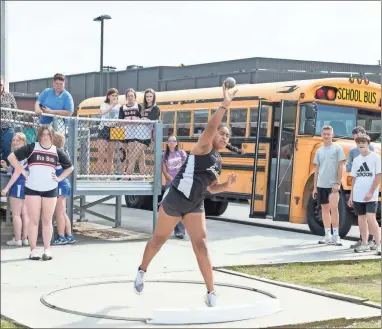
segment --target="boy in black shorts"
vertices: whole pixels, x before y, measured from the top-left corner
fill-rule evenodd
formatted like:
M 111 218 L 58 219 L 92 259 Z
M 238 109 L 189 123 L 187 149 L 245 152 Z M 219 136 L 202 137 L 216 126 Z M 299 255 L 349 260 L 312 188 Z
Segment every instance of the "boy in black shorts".
M 353 178 L 353 184 L 351 194 L 349 200 L 349 206 L 353 205 L 358 217 L 359 227 L 362 238 L 362 244 L 353 250 L 356 252 L 365 252 L 370 251 L 370 247 L 368 243 L 368 229 L 373 234 L 376 244 L 377 255 L 381 255 L 381 232 L 375 216 L 377 210 L 378 194 L 381 177 L 381 157 L 376 153 L 369 150 L 370 138 L 366 135 L 359 135 L 356 139 L 357 146 L 361 154 L 353 160 L 351 175 Z

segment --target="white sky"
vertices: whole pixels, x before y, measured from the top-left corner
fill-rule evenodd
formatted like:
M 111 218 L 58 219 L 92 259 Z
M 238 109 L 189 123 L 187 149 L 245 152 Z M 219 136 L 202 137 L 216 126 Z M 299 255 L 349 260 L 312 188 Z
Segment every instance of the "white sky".
M 60 2 L 8 1 L 8 64 L 9 82 L 49 77 L 58 72 L 69 74 L 99 71 L 100 43 L 100 22 L 93 22 L 93 18 L 103 14 L 109 14 L 113 20 L 105 21 L 104 48 L 104 65 L 111 65 L 122 71 L 128 65 L 159 66 L 166 65 L 175 66 L 181 63 L 187 65 L 253 57 L 266 57 L 366 64 L 377 64 L 381 56 L 381 1 L 346 2 L 342 1 L 308 2 L 246 2 L 242 1 L 210 2 L 186 2 L 72 1 Z

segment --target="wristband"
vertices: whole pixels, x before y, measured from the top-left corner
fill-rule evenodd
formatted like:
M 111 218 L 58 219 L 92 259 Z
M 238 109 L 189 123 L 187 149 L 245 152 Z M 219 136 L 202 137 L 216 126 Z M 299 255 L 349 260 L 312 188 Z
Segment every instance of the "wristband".
M 227 108 L 222 106 L 223 105 L 219 105 L 219 108 L 221 108 L 225 110 L 227 110 Z

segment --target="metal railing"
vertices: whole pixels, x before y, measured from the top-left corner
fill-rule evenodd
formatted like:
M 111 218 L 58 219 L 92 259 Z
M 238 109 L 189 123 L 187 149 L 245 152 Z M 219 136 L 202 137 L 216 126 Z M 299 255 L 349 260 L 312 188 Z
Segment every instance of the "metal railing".
M 65 117 L 43 114 L 40 118 L 33 112 L 13 109 L 1 108 L 1 118 L 5 128 L 10 135 L 20 131 L 26 135 L 28 143 L 37 142 L 37 130 L 44 123 L 50 124 L 56 132 L 61 132 L 66 138 L 65 147 L 71 157 L 74 168 L 74 172 L 70 177 L 72 188 L 72 196 L 68 200 L 68 215 L 73 221 L 73 213 L 78 206 L 74 205 L 74 196 L 96 195 L 116 197 L 116 211 L 115 226 L 121 226 L 121 195 L 153 195 L 153 228 L 156 222 L 158 197 L 162 189 L 161 183 L 162 121 L 107 119 Z M 6 140 L 2 138 L 0 142 L 0 152 L 2 159 L 7 157 L 6 150 L 11 148 L 5 144 Z M 83 204 L 80 211 L 88 209 Z

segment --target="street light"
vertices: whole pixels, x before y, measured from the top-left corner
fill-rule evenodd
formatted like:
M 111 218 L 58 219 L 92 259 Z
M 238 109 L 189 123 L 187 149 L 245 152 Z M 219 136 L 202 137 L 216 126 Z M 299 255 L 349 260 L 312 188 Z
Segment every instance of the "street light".
M 93 19 L 93 21 L 100 22 L 101 22 L 101 36 L 100 55 L 100 88 L 102 94 L 103 92 L 103 48 L 104 30 L 104 20 L 108 20 L 111 19 L 111 16 L 107 15 L 102 15 Z
M 117 67 L 111 66 L 103 66 L 103 72 L 107 72 L 107 89 L 106 87 L 107 91 L 109 89 L 110 81 L 110 72 L 115 72 L 116 68 Z

